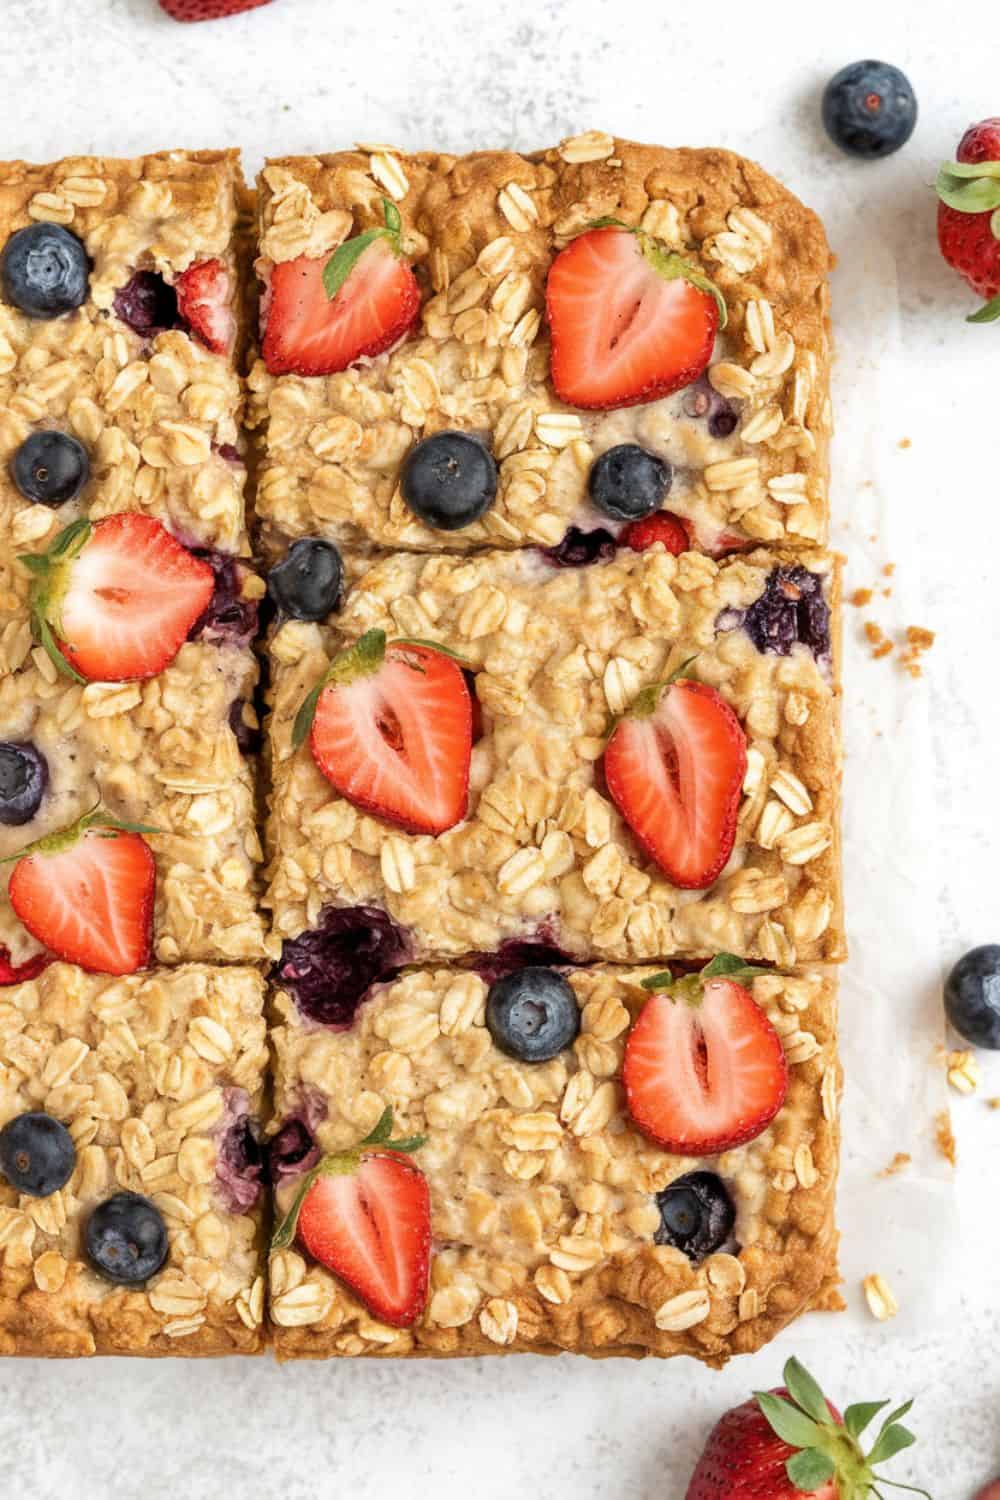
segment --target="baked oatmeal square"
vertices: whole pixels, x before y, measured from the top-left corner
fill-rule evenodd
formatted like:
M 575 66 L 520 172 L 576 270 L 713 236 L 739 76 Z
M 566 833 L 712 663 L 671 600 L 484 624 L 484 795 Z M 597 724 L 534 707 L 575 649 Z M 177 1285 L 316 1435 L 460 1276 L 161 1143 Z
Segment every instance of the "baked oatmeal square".
M 269 1143 L 279 1228 L 270 1261 L 270 1313 L 278 1358 L 479 1354 L 507 1352 L 692 1355 L 713 1364 L 758 1348 L 807 1307 L 823 1301 L 836 1278 L 834 1209 L 840 1084 L 834 980 L 819 972 L 744 977 L 741 1003 L 778 1053 L 782 1106 L 750 1141 L 712 1154 L 669 1151 L 638 1129 L 631 1113 L 636 1097 L 628 1061 L 653 970 L 601 967 L 549 972 L 573 1013 L 575 1039 L 542 1062 L 513 1057 L 492 1009 L 504 980 L 456 970 L 413 971 L 374 988 L 347 1029 L 315 1025 L 285 989 L 275 995 L 275 1097 Z M 379 1226 L 381 1250 L 365 1240 L 350 1213 L 353 1173 Z M 392 1156 L 387 1110 L 404 1155 Z M 426 1235 L 415 1241 L 409 1225 L 423 1213 Z M 372 1131 L 377 1141 L 355 1151 Z
M 62 528 L 82 514 L 94 519 L 123 511 L 138 511 L 162 521 L 185 545 L 238 555 L 249 553 L 244 507 L 245 468 L 240 371 L 245 332 L 248 203 L 237 152 L 171 152 L 130 160 L 75 156 L 52 164 L 0 163 L 0 599 L 8 612 L 22 595 L 13 559 L 18 552 L 43 551 Z M 6 661 L 11 620 L 0 626 L 0 666 Z
M 242 749 L 255 721 L 252 697 L 259 671 L 253 653 L 245 647 L 189 640 L 162 673 L 142 681 L 76 683 L 60 673 L 40 645 L 33 648 L 21 669 L 0 678 L 0 754 L 7 777 L 0 806 L 0 901 L 0 958 L 17 968 L 42 956 L 44 945 L 18 918 L 8 892 L 19 852 L 96 810 L 141 826 L 155 865 L 155 884 L 146 957 L 166 964 L 192 959 L 227 961 L 258 959 L 264 954 L 264 921 L 258 909 L 256 869 L 260 856 L 253 771 Z M 28 783 L 20 800 L 17 776 Z M 114 920 L 107 936 L 114 941 Z
M 254 968 L 191 966 L 115 979 L 91 975 L 59 962 L 32 981 L 0 989 L 0 1355 L 210 1355 L 257 1352 L 263 1345 L 264 1284 L 262 1167 L 258 1127 L 267 1057 L 261 977 Z M 17 1186 L 9 1176 L 21 1167 L 27 1175 Z
M 262 285 L 262 347 L 251 376 L 251 424 L 259 428 L 262 451 L 257 509 L 269 551 L 282 552 L 289 539 L 319 534 L 343 546 L 432 550 L 535 546 L 611 550 L 622 535 L 624 517 L 595 490 L 595 463 L 613 449 L 636 444 L 659 465 L 657 503 L 677 517 L 691 545 L 715 553 L 749 542 L 799 546 L 824 542 L 827 530 L 827 452 L 829 431 L 828 248 L 819 219 L 756 164 L 726 151 L 644 147 L 595 130 L 530 157 L 507 152 L 407 155 L 385 147 L 269 161 L 259 180 L 259 275 Z M 630 247 L 608 262 L 605 289 L 628 280 L 632 245 L 704 301 L 708 340 L 662 396 L 644 387 L 591 392 L 553 375 L 559 304 L 550 273 L 556 259 L 596 228 Z M 404 469 L 423 440 L 457 430 L 484 443 L 495 464 L 486 513 L 468 499 L 447 527 L 413 495 Z M 340 273 L 323 286 L 323 266 L 359 235 L 369 240 L 352 280 L 370 277 L 379 316 L 353 346 L 330 322 L 330 292 Z M 397 250 L 397 287 L 386 279 L 385 244 Z M 566 339 L 573 339 L 588 315 L 573 306 Z M 726 313 L 722 319 L 705 289 L 707 277 Z M 382 351 L 353 361 L 354 349 Z
M 368 983 L 403 964 L 530 947 L 570 958 L 639 962 L 720 950 L 784 966 L 843 957 L 838 836 L 839 760 L 835 561 L 828 555 L 755 553 L 718 562 L 698 552 L 675 557 L 656 547 L 578 569 L 559 569 L 534 550 L 463 557 L 400 554 L 355 567 L 342 610 L 322 624 L 284 621 L 269 639 L 271 791 L 267 895 L 286 976 L 317 976 L 315 1001 L 330 1017 L 349 1016 Z M 665 723 L 659 760 L 623 788 L 608 762 L 612 742 L 658 699 L 653 725 L 673 693 L 705 723 Z M 310 698 L 348 647 L 381 642 L 396 678 L 377 673 L 352 689 L 324 688 L 309 735 Z M 465 729 L 466 781 L 454 769 L 463 751 L 448 694 L 432 701 L 423 720 L 405 718 L 450 670 L 453 697 L 471 685 L 472 724 Z M 359 742 L 383 778 L 374 801 L 364 776 L 355 782 L 353 724 L 335 717 L 342 702 L 357 718 Z M 633 783 L 645 780 L 657 796 L 644 807 Z M 660 816 L 665 798 L 675 808 L 680 797 L 680 822 Z M 441 801 L 448 803 L 439 822 L 418 821 Z M 411 799 L 393 806 L 397 786 Z

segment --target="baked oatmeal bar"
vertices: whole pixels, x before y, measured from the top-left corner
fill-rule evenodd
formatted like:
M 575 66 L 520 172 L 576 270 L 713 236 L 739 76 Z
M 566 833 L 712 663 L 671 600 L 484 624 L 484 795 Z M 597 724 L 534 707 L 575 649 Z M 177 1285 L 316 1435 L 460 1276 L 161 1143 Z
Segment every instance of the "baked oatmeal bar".
M 822 973 L 762 974 L 752 981 L 752 997 L 778 1035 L 788 1066 L 784 1107 L 752 1142 L 710 1157 L 674 1156 L 640 1134 L 630 1118 L 620 1079 L 628 1032 L 649 996 L 638 985 L 652 971 L 603 967 L 563 971 L 579 1008 L 579 1033 L 572 1045 L 544 1064 L 518 1061 L 498 1049 L 485 1023 L 488 983 L 475 972 L 417 971 L 376 987 L 347 1031 L 304 1022 L 290 993 L 276 994 L 276 1082 L 271 1154 L 281 1216 L 318 1154 L 350 1151 L 390 1106 L 397 1134 L 427 1138 L 409 1157 L 430 1187 L 431 1271 L 423 1311 L 410 1327 L 389 1326 L 296 1240 L 270 1256 L 270 1313 L 278 1358 L 378 1355 L 474 1355 L 502 1352 L 692 1355 L 714 1365 L 759 1347 L 828 1291 L 835 1271 L 834 1193 L 837 1170 L 839 1089 L 834 981 Z M 691 1202 L 662 1196 L 670 1186 L 695 1189 L 710 1216 L 692 1243 Z
M 270 639 L 272 792 L 268 846 L 271 911 L 289 975 L 308 957 L 336 977 L 348 1011 L 370 980 L 399 965 L 537 943 L 573 958 L 639 962 L 722 950 L 780 965 L 839 959 L 844 955 L 838 841 L 840 759 L 836 667 L 837 564 L 827 553 L 754 553 L 718 562 L 693 551 L 676 558 L 656 547 L 576 569 L 558 569 L 534 550 L 428 558 L 412 552 L 358 565 L 341 612 L 320 625 L 286 621 Z M 336 652 L 373 629 L 451 649 L 471 671 L 483 724 L 472 751 L 466 816 L 437 836 L 409 833 L 351 804 L 320 772 L 309 743 L 292 748 L 295 716 Z M 734 711 L 746 743 L 745 774 L 734 790 L 735 843 L 718 877 L 701 889 L 678 889 L 639 845 L 607 791 L 605 746 L 609 723 L 632 707 L 643 690 L 683 667 Z M 328 978 L 323 1004 L 339 1005 Z
M 61 675 L 40 646 L 33 649 L 21 670 L 0 678 L 0 743 L 25 747 L 44 767 L 38 808 L 28 821 L 9 826 L 0 820 L 0 860 L 7 859 L 45 835 L 67 827 L 98 804 L 115 816 L 162 830 L 147 837 L 156 862 L 153 950 L 161 964 L 190 959 L 221 961 L 257 959 L 264 954 L 264 922 L 257 908 L 255 868 L 260 855 L 253 774 L 240 748 L 253 720 L 252 695 L 258 671 L 252 652 L 244 647 L 189 640 L 163 673 L 144 681 L 78 684 Z M 15 966 L 31 959 L 41 948 L 12 910 L 7 891 L 13 865 L 0 864 L 0 947 Z
M 43 1197 L 20 1193 L 0 1174 L 0 1354 L 63 1356 L 105 1354 L 194 1356 L 255 1352 L 262 1347 L 263 1285 L 261 1165 L 256 1131 L 267 1059 L 261 978 L 254 968 L 189 966 L 111 981 L 56 963 L 36 980 L 0 991 L 0 1129 L 29 1112 L 43 1111 L 68 1129 L 76 1155 L 72 1174 L 62 1188 Z M 140 1285 L 117 1285 L 92 1267 L 85 1249 L 95 1210 L 121 1191 L 149 1199 L 165 1225 L 170 1249 L 161 1271 Z
M 401 215 L 401 252 L 412 262 L 423 300 L 420 316 L 404 340 L 386 352 L 330 375 L 273 374 L 259 357 L 251 374 L 251 421 L 263 434 L 258 509 L 270 550 L 281 551 L 289 538 L 320 534 L 342 545 L 428 550 L 560 545 L 568 535 L 603 529 L 609 546 L 621 528 L 588 502 L 587 479 L 596 458 L 615 445 L 635 442 L 669 463 L 674 477 L 665 505 L 685 521 L 693 544 L 712 552 L 745 540 L 797 546 L 825 541 L 827 528 L 827 451 L 829 431 L 828 246 L 818 218 L 756 164 L 724 150 L 645 147 L 595 130 L 532 156 L 487 151 L 464 157 L 367 147 L 331 155 L 272 159 L 259 179 L 260 233 L 258 271 L 264 290 L 264 326 L 276 266 L 324 260 L 348 238 L 382 225 L 385 199 Z M 640 229 L 712 281 L 723 297 L 729 321 L 717 339 L 704 376 L 671 395 L 620 410 L 586 411 L 559 401 L 552 385 L 545 281 L 555 255 L 595 221 L 609 218 Z M 450 428 L 485 438 L 500 469 L 496 500 L 482 518 L 446 535 L 423 524 L 401 497 L 399 468 L 414 442 Z
M 48 165 L 0 162 L 0 400 L 0 600 L 5 614 L 21 600 L 14 559 L 18 552 L 43 550 L 61 528 L 81 513 L 96 518 L 122 511 L 141 511 L 162 521 L 187 545 L 247 555 L 240 364 L 245 332 L 245 256 L 247 201 L 237 152 L 170 152 L 129 160 L 78 156 Z M 15 483 L 10 465 L 26 440 L 45 431 L 66 435 L 87 477 L 72 499 L 34 504 Z M 26 314 L 23 260 L 17 253 L 17 232 L 46 226 L 65 239 L 34 247 L 37 260 L 64 256 L 63 272 L 73 280 L 75 255 L 83 261 L 69 311 Z M 13 623 L 5 619 L 0 626 L 0 666 Z

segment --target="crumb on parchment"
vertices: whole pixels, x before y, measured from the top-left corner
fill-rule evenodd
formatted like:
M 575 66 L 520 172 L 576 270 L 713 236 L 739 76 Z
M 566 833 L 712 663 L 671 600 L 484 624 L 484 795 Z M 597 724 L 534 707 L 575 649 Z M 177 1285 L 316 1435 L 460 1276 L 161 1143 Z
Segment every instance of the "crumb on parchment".
M 897 1152 L 888 1164 L 878 1175 L 884 1178 L 888 1178 L 897 1175 L 908 1167 L 912 1163 L 912 1158 L 909 1153 Z
M 935 1117 L 935 1143 L 939 1152 L 952 1166 L 956 1166 L 957 1156 L 957 1149 L 949 1112 L 945 1109 L 939 1112 Z

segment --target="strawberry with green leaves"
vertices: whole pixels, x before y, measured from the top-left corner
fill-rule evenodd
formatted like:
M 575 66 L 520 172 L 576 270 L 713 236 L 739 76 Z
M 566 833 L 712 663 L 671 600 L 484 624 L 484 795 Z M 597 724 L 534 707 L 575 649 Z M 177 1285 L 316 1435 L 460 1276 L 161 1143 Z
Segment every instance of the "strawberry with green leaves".
M 142 835 L 158 831 L 145 825 L 118 819 L 98 806 L 67 828 L 42 837 L 5 862 L 14 864 L 7 889 L 11 906 L 24 927 L 54 955 L 91 973 L 128 975 L 147 966 L 151 955 L 156 866 L 149 846 Z
M 984 306 L 967 318 L 968 322 L 983 323 L 1000 320 L 1000 117 L 990 117 L 968 128 L 959 145 L 956 161 L 943 163 L 937 177 L 939 246 L 944 259 L 959 272 L 976 293 L 985 300 Z
M 21 555 L 20 561 L 34 574 L 31 605 L 34 634 L 58 669 L 79 682 L 136 680 L 155 676 L 169 666 L 212 599 L 215 583 L 212 567 L 188 551 L 159 521 L 138 513 L 121 513 L 93 522 L 81 518 L 62 530 L 46 553 Z
M 726 304 L 719 289 L 696 267 L 652 236 L 612 218 L 598 219 L 556 256 L 547 275 L 546 302 L 552 342 L 551 375 L 557 394 L 564 403 L 586 409 L 612 409 L 653 401 L 694 382 L 708 366 L 717 332 L 726 325 Z
M 784 1104 L 788 1086 L 788 1068 L 780 1037 L 745 985 L 763 971 L 730 954 L 718 954 L 698 973 L 676 978 L 669 971 L 645 978 L 640 987 L 650 993 L 627 1037 L 622 1072 L 628 1110 L 639 1130 L 675 1155 L 698 1157 L 718 1154 L 751 1141 L 767 1127 Z
M 410 1328 L 422 1314 L 427 1298 L 431 1243 L 430 1194 L 425 1176 L 408 1158 L 424 1144 L 424 1137 L 391 1140 L 393 1112 L 387 1107 L 373 1131 L 356 1148 L 324 1156 L 298 1183 L 292 1203 L 273 1234 L 272 1251 L 286 1248 L 296 1241 L 356 1293 L 375 1317 L 394 1327 Z
M 292 729 L 295 748 L 308 737 L 315 764 L 337 792 L 358 807 L 412 833 L 440 834 L 459 823 L 467 813 L 474 710 L 462 663 L 444 648 L 429 642 L 399 640 L 387 643 L 385 632 L 374 628 L 337 656 L 301 706 Z
M 914 1435 L 901 1423 L 913 1404 L 909 1400 L 883 1417 L 877 1436 L 866 1453 L 860 1439 L 889 1404 L 885 1401 L 863 1402 L 847 1407 L 843 1415 L 827 1400 L 816 1381 L 798 1360 L 792 1357 L 784 1366 L 784 1389 L 756 1394 L 753 1399 L 725 1413 L 712 1431 L 686 1491 L 685 1500 L 796 1500 L 804 1494 L 819 1500 L 883 1500 L 886 1487 L 921 1495 L 930 1500 L 927 1491 L 886 1479 L 877 1468 L 914 1443 Z
M 420 289 L 402 247 L 402 223 L 398 208 L 389 199 L 382 199 L 384 224 L 367 230 L 341 244 L 329 258 L 304 256 L 272 266 L 266 301 L 266 320 L 262 348 L 265 365 L 271 374 L 325 375 L 342 371 L 362 357 L 373 357 L 387 350 L 407 332 L 420 313 Z

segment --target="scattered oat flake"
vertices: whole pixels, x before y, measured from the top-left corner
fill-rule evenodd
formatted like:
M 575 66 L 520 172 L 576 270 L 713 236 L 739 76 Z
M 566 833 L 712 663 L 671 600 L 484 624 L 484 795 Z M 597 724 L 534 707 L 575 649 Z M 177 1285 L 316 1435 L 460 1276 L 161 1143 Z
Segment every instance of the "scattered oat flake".
M 1000 1097 L 994 1096 L 986 1099 L 986 1105 L 991 1110 L 1000 1110 Z
M 911 439 L 905 437 L 899 440 L 898 447 L 903 450 L 908 449 L 912 446 Z
M 882 570 L 883 576 L 887 577 L 891 577 L 895 572 L 896 567 L 895 563 L 886 563 Z
M 898 1313 L 898 1303 L 889 1285 L 881 1275 L 871 1274 L 864 1278 L 862 1285 L 869 1308 L 873 1316 L 879 1321 L 887 1321 Z
M 886 1178 L 894 1176 L 903 1171 L 911 1164 L 912 1158 L 907 1152 L 897 1152 L 887 1166 L 879 1173 L 880 1177 Z
M 956 1144 L 951 1122 L 950 1115 L 947 1110 L 942 1110 L 935 1117 L 935 1143 L 939 1152 L 952 1166 L 956 1166 L 957 1154 Z
M 958 1092 L 969 1095 L 976 1091 L 981 1081 L 981 1075 L 978 1061 L 971 1050 L 956 1050 L 948 1053 L 946 1060 L 948 1084 Z
M 872 601 L 873 591 L 868 588 L 857 588 L 849 597 L 849 603 L 856 607 L 863 607 Z

